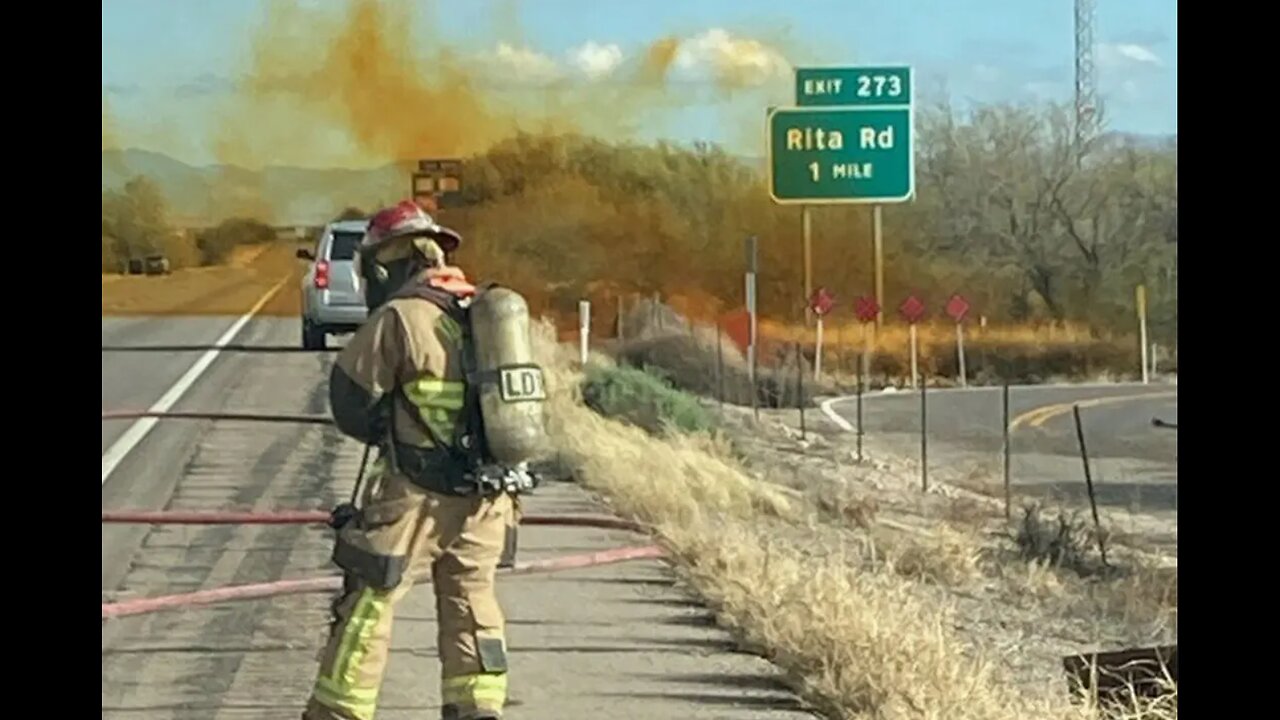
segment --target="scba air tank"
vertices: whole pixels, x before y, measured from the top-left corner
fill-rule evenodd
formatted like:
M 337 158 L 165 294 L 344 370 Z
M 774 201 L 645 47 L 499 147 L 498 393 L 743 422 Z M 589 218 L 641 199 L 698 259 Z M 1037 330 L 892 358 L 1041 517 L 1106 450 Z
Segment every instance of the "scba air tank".
M 500 286 L 492 286 L 480 292 L 470 305 L 469 313 L 479 382 L 478 390 L 486 444 L 493 460 L 502 465 L 511 467 L 538 459 L 547 446 L 544 412 L 546 397 L 545 378 L 541 368 L 534 362 L 530 337 L 529 311 L 525 299 L 516 291 Z

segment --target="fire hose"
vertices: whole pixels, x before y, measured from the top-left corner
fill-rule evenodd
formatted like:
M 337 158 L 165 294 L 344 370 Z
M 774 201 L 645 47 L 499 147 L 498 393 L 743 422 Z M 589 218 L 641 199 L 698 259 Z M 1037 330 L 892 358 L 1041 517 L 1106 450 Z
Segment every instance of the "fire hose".
M 343 578 L 337 574 L 318 577 L 229 586 L 198 591 L 101 603 L 102 620 L 211 604 L 308 593 L 328 592 L 340 589 Z M 238 511 L 185 511 L 103 510 L 102 523 L 214 525 L 239 524 L 269 524 L 330 525 L 334 513 L 318 510 L 282 510 L 266 512 Z M 656 544 L 625 547 L 516 564 L 498 571 L 499 575 L 518 575 L 583 568 L 636 560 L 666 557 L 665 551 Z M 239 413 L 128 411 L 104 411 L 102 419 L 169 418 L 299 423 L 333 425 L 332 418 L 319 415 L 302 415 Z M 615 517 L 526 515 L 520 519 L 520 525 L 567 526 L 623 530 L 643 533 L 647 530 L 639 524 Z M 414 577 L 415 584 L 431 582 L 430 573 Z M 356 487 L 365 470 L 363 462 Z
M 288 595 L 334 591 L 341 587 L 342 576 L 330 575 L 319 577 L 230 586 L 186 593 L 140 598 L 102 604 L 102 619 L 106 619 L 225 602 L 249 600 Z M 328 524 L 331 514 L 323 511 L 299 511 L 252 512 L 220 511 L 210 512 L 117 510 L 102 512 L 102 523 L 190 524 Z M 662 558 L 666 553 L 657 544 L 625 547 L 523 563 L 498 571 L 499 575 L 518 575 L 576 569 L 641 559 Z M 520 525 L 586 527 L 644 532 L 642 525 L 619 518 L 598 516 L 555 516 L 529 515 L 521 518 Z M 414 577 L 414 583 L 430 582 L 430 573 Z

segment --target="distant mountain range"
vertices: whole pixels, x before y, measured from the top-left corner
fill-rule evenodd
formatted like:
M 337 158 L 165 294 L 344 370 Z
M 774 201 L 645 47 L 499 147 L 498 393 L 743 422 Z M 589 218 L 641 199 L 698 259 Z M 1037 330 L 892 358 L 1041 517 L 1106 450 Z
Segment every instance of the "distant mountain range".
M 405 195 L 409 189 L 409 169 L 393 165 L 367 170 L 268 167 L 258 171 L 224 165 L 194 167 L 163 154 L 144 150 L 130 150 L 102 152 L 102 191 L 121 190 L 129 179 L 139 175 L 146 176 L 159 186 L 169 202 L 171 214 L 178 224 L 192 226 L 208 225 L 232 215 L 258 215 L 276 225 L 309 225 L 326 221 L 348 206 L 369 208 Z
M 120 190 L 130 178 L 140 175 L 148 177 L 160 187 L 170 204 L 170 212 L 177 224 L 187 226 L 211 225 L 224 218 L 238 215 L 260 217 L 276 225 L 313 225 L 327 221 L 344 208 L 352 206 L 369 209 L 405 196 L 409 189 L 411 167 L 392 164 L 372 169 L 315 169 L 275 166 L 256 171 L 228 165 L 192 166 L 161 153 L 137 149 L 102 151 L 102 191 Z M 1146 135 L 1127 133 L 1109 133 L 1104 140 L 1108 147 L 1176 148 L 1177 135 Z M 766 164 L 765 158 L 740 157 L 744 164 L 763 172 Z

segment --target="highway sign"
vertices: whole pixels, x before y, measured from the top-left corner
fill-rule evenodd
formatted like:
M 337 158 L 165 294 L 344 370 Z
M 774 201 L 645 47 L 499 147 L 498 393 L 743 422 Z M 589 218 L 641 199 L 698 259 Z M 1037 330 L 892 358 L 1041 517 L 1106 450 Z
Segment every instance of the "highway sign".
M 908 296 L 900 306 L 899 311 L 900 315 L 910 324 L 914 324 L 923 318 L 925 310 L 924 303 L 917 297 L 913 294 Z
M 801 107 L 812 106 L 911 106 L 913 97 L 912 72 L 910 66 L 870 66 L 866 67 L 805 67 L 796 69 L 796 104 Z
M 890 203 L 909 201 L 914 193 L 914 142 L 911 107 L 840 108 L 775 108 L 768 115 L 769 186 L 773 201 L 783 204 Z
M 855 313 L 857 317 L 861 322 L 865 323 L 874 321 L 879 314 L 880 308 L 875 299 L 869 296 L 863 296 L 858 298 L 855 304 Z
M 952 295 L 945 306 L 945 311 L 955 322 L 960 323 L 971 308 L 970 304 L 964 297 L 957 293 Z
M 428 212 L 436 212 L 444 199 L 454 200 L 460 190 L 460 183 L 462 164 L 460 160 L 448 158 L 428 158 L 419 160 L 417 164 L 418 170 L 412 174 L 412 194 L 415 200 L 425 207 L 431 208 Z

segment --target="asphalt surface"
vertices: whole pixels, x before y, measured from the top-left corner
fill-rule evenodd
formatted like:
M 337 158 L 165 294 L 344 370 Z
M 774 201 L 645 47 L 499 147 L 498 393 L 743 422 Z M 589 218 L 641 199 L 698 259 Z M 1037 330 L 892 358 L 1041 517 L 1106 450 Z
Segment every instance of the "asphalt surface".
M 1071 405 L 1078 404 L 1098 506 L 1125 513 L 1138 513 L 1176 522 L 1177 496 L 1177 429 L 1153 427 L 1152 418 L 1177 424 L 1177 385 L 1143 384 L 1022 386 L 1009 389 L 1010 445 L 1010 485 L 1016 498 L 1087 504 L 1082 458 Z M 927 453 L 929 473 L 988 486 L 1003 484 L 1003 406 L 1000 387 L 926 391 Z M 921 456 L 921 399 L 919 391 L 867 394 L 863 399 L 864 438 L 901 456 L 917 459 Z M 857 426 L 857 401 L 844 397 L 827 406 L 852 426 Z M 1176 547 L 1176 529 L 1152 540 Z
M 527 719 L 576 717 L 777 719 L 806 717 L 765 660 L 732 651 L 731 639 L 674 582 L 664 563 L 640 562 L 499 580 L 499 594 L 508 615 L 512 670 L 512 716 Z M 241 718 L 297 720 L 307 696 L 328 621 L 329 594 L 310 594 L 234 603 L 118 619 L 103 623 L 103 718 Z M 359 465 L 361 448 L 329 427 L 162 419 L 102 483 L 104 509 L 328 509 L 348 495 Z M 330 573 L 331 537 L 323 528 L 291 526 L 159 526 L 103 525 L 103 601 Z M 258 355 L 224 352 L 172 408 L 176 410 L 236 410 L 326 413 L 324 385 L 332 355 L 315 354 Z M 438 713 L 433 596 L 428 588 L 418 588 L 402 604 L 378 720 L 431 718 Z M 103 409 L 149 408 L 195 361 L 199 353 L 103 353 Z M 103 319 L 103 344 L 210 343 L 229 328 L 236 318 Z M 643 542 L 625 532 L 535 526 L 521 531 L 521 561 L 587 552 Z M 576 485 L 552 484 L 526 500 L 531 513 L 602 512 Z M 232 342 L 290 346 L 298 341 L 296 318 L 252 319 Z M 103 452 L 120 438 L 131 421 L 103 422 Z

